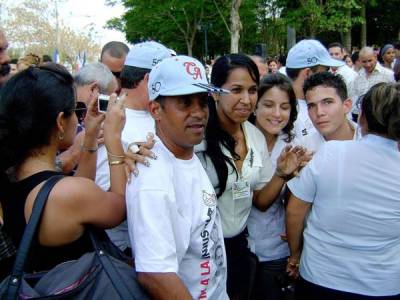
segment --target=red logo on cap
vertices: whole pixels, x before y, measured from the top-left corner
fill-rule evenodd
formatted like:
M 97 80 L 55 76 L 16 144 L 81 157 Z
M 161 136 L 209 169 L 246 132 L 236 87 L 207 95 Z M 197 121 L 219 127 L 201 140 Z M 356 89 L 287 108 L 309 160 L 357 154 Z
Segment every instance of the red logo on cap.
M 195 80 L 199 78 L 202 79 L 201 70 L 194 62 L 185 62 L 184 65 L 186 68 L 186 72 L 190 75 L 192 75 Z

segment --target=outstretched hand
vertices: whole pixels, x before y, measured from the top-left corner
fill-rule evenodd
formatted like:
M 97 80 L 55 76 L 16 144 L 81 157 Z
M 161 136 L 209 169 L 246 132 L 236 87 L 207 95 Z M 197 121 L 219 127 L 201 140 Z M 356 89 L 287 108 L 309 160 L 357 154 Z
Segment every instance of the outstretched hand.
M 299 146 L 294 147 L 291 145 L 287 145 L 282 151 L 277 160 L 277 171 L 281 176 L 286 178 L 296 176 L 298 169 L 300 165 L 300 159 L 306 151 L 303 147 Z

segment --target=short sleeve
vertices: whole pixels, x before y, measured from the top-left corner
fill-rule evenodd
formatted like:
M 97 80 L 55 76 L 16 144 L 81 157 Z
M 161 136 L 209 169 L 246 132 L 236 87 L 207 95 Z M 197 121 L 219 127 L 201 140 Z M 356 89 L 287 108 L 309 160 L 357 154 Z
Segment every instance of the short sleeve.
M 302 169 L 299 176 L 292 179 L 288 181 L 287 185 L 292 194 L 298 198 L 306 202 L 313 203 L 317 190 L 317 180 L 321 170 L 323 171 L 326 154 L 326 142 L 318 151 L 314 156 L 312 160 Z
M 261 150 L 262 160 L 262 166 L 259 170 L 259 181 L 255 187 L 255 190 L 260 190 L 264 187 L 266 183 L 270 181 L 272 177 L 274 172 L 274 168 L 272 164 L 271 158 L 266 150 L 267 146 L 265 141 L 264 139 L 264 144 L 263 142 L 264 148 L 262 152 Z
M 134 253 L 136 270 L 140 272 L 178 272 L 178 262 L 176 244 L 174 230 L 174 222 L 177 218 L 176 212 L 177 212 L 176 206 L 170 197 L 167 192 L 158 190 L 144 190 L 134 191 L 133 187 L 127 187 L 127 203 L 129 232 L 130 238 Z
M 95 181 L 97 185 L 101 187 L 104 191 L 108 191 L 110 187 L 110 176 L 108 162 L 106 147 L 104 145 L 98 148 L 97 159 L 96 177 Z

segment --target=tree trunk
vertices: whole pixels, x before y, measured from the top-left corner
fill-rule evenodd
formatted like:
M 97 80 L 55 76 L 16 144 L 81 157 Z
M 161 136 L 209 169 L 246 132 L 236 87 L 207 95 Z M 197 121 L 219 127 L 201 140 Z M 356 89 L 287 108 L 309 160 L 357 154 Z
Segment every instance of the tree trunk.
M 187 55 L 191 57 L 193 56 L 193 44 L 190 40 L 186 40 L 187 51 Z
M 240 0 L 232 0 L 231 4 L 231 12 L 230 16 L 231 22 L 231 29 L 230 27 L 231 33 L 231 53 L 237 53 L 239 52 L 239 48 L 240 32 L 242 28 L 242 25 L 240 20 L 239 9 L 242 1 Z
M 348 53 L 351 54 L 352 52 L 352 43 L 351 28 L 346 32 L 344 32 L 344 46 Z
M 344 38 L 343 40 L 344 46 L 350 55 L 351 55 L 352 51 L 351 46 L 352 48 L 352 34 L 351 36 L 352 30 L 352 26 L 350 26 L 347 31 L 344 32 Z M 347 17 L 350 21 L 351 17 L 351 9 L 348 9 L 347 12 Z
M 288 26 L 287 29 L 287 48 L 288 50 L 292 48 L 296 43 L 296 32 L 295 28 Z
M 366 2 L 365 0 L 362 2 L 361 13 L 361 17 L 363 21 L 363 22 L 361 25 L 361 47 L 365 47 L 367 44 L 367 28 L 366 11 Z

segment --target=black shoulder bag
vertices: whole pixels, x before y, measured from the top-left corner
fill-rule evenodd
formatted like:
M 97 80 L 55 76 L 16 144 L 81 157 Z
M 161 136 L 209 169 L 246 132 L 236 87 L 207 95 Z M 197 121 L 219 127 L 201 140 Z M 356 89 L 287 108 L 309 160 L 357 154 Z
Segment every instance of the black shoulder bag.
M 95 252 L 86 253 L 77 260 L 73 260 L 62 263 L 50 270 L 31 274 L 24 273 L 25 262 L 28 256 L 32 240 L 35 236 L 49 194 L 53 187 L 64 176 L 58 175 L 47 180 L 40 190 L 35 201 L 31 216 L 25 230 L 19 247 L 11 274 L 0 283 L 0 295 L 2 300 L 29 299 L 74 299 L 78 300 L 89 299 L 150 299 L 139 285 L 134 267 L 128 264 L 123 253 L 113 245 L 104 232 L 89 228 L 89 233 Z

